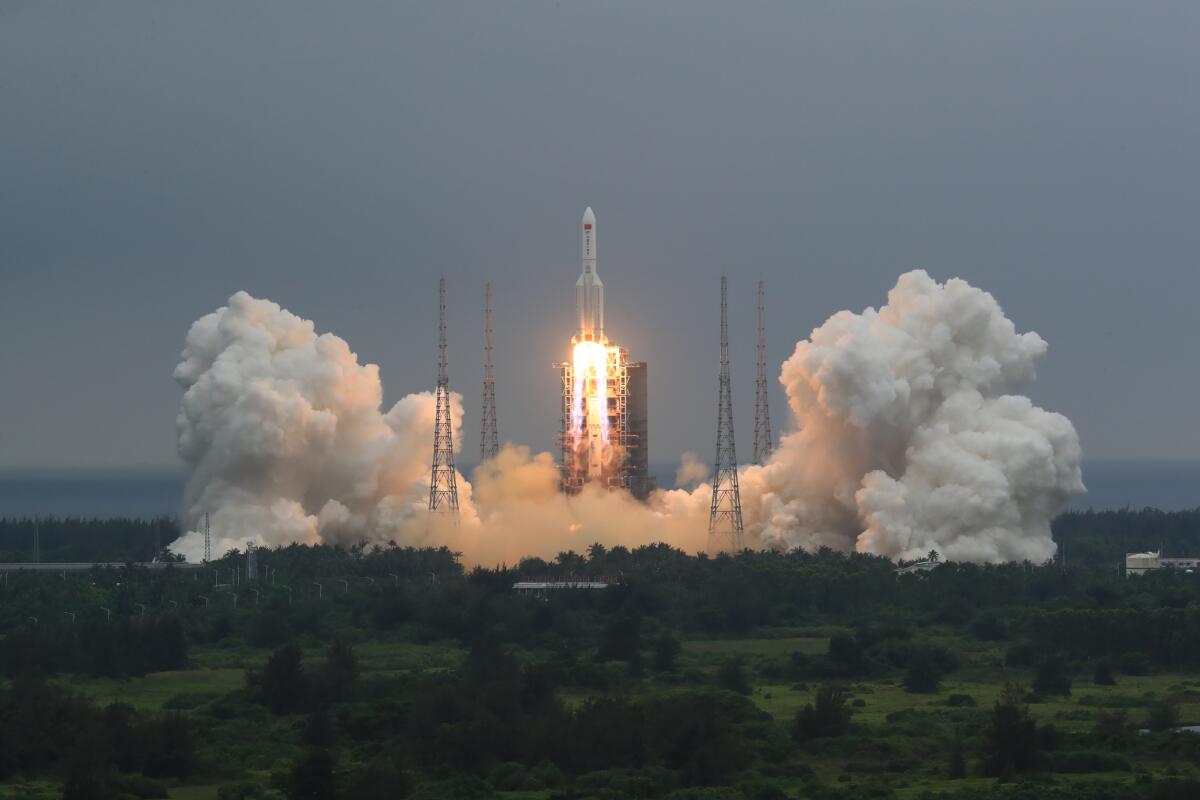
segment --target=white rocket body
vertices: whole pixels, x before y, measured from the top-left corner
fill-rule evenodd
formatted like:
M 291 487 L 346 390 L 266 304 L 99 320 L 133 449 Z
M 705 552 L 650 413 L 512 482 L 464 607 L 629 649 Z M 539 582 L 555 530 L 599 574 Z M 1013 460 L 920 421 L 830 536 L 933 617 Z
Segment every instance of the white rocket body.
M 604 342 L 604 289 L 603 284 L 596 271 L 596 230 L 595 215 L 589 206 L 582 217 L 582 271 L 576 285 L 576 301 L 578 321 L 578 342 L 591 341 Z

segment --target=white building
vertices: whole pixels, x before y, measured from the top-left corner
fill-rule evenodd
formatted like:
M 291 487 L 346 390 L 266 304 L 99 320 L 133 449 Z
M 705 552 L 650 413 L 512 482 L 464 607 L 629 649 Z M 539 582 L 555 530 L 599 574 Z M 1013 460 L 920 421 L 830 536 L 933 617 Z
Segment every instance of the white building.
M 1183 569 L 1189 572 L 1193 572 L 1200 568 L 1200 558 L 1165 558 L 1161 556 L 1161 551 L 1125 554 L 1126 576 L 1143 574 L 1149 571 L 1165 568 Z

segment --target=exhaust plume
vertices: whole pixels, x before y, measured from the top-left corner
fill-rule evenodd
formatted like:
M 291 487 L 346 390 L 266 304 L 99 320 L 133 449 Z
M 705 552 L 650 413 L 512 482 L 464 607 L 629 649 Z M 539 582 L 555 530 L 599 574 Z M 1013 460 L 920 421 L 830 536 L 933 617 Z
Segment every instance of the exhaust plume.
M 1047 343 L 1035 333 L 1018 333 L 992 295 L 956 278 L 941 285 L 920 269 L 901 276 L 881 309 L 836 313 L 796 347 L 779 377 L 787 392 L 795 431 L 786 435 L 767 466 L 747 468 L 741 483 L 744 508 L 750 510 L 760 546 L 850 549 L 904 559 L 920 558 L 934 548 L 947 559 L 968 561 L 1045 560 L 1055 553 L 1049 522 L 1082 487 L 1080 468 L 1081 451 L 1075 429 L 1066 417 L 1037 408 L 1028 398 L 1010 393 L 1033 381 L 1035 362 L 1046 353 Z
M 798 345 L 779 376 L 788 396 L 794 425 L 766 465 L 743 467 L 740 478 L 748 544 L 755 547 L 857 550 L 899 558 L 917 558 L 936 548 L 947 559 L 972 561 L 1043 560 L 1055 553 L 1048 523 L 1082 487 L 1078 438 L 1070 421 L 1012 393 L 1030 381 L 1047 344 L 1035 333 L 1018 334 L 991 295 L 956 279 L 940 285 L 920 270 L 903 275 L 879 311 L 838 312 Z M 575 497 L 562 494 L 553 456 L 509 444 L 459 485 L 460 523 L 426 512 L 434 418 L 433 393 L 409 394 L 384 413 L 378 366 L 360 364 L 345 342 L 270 302 L 238 292 L 226 306 L 192 324 L 175 377 L 185 391 L 177 420 L 179 453 L 193 469 L 184 500 L 190 531 L 173 547 L 192 560 L 203 553 L 202 517 L 210 513 L 215 554 L 249 541 L 274 546 L 294 541 L 449 546 L 471 563 L 496 564 L 583 550 L 593 543 L 633 546 L 663 541 L 692 553 L 705 550 L 711 485 L 655 492 L 647 503 L 589 484 Z M 708 479 L 708 467 L 686 452 L 676 476 L 683 487 Z M 462 397 L 451 396 L 456 452 L 461 440 Z
M 185 494 L 186 517 L 192 529 L 174 547 L 191 560 L 203 554 L 203 534 L 197 530 L 210 512 L 214 556 L 252 540 L 261 545 L 326 542 L 387 541 L 401 521 L 422 512 L 427 495 L 435 409 L 432 392 L 407 395 L 384 414 L 380 409 L 382 389 L 376 364 L 360 365 L 344 340 L 330 334 L 316 334 L 313 323 L 240 291 L 222 308 L 199 319 L 191 327 L 175 378 L 185 390 L 177 420 L 178 452 L 193 469 Z M 451 396 L 456 439 L 461 429 L 461 396 Z

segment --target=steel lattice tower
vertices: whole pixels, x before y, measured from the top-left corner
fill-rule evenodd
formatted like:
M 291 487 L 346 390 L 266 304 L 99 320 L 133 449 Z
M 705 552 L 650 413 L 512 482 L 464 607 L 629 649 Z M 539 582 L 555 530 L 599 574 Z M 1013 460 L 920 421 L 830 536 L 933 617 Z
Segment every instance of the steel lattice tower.
M 742 518 L 735 447 L 731 397 L 727 315 L 727 277 L 721 276 L 721 298 L 719 403 L 715 468 L 709 526 L 708 551 L 713 554 L 720 552 L 740 552 L 744 547 Z
M 768 398 L 768 385 L 766 371 L 764 313 L 764 292 L 763 281 L 759 280 L 757 286 L 757 338 L 756 391 L 753 457 L 754 463 L 763 464 L 772 454 L 772 435 L 769 415 Z
M 436 395 L 436 410 L 429 506 L 430 511 L 450 513 L 456 516 L 459 510 L 453 454 L 453 442 L 448 381 L 446 323 L 445 279 L 439 279 L 439 364 Z
M 494 378 L 492 329 L 491 285 L 489 281 L 485 285 L 484 334 L 484 350 L 485 354 L 483 384 L 482 416 L 480 431 L 480 464 L 495 457 L 498 452 L 498 441 Z
M 211 535 L 210 528 L 209 513 L 206 511 L 204 521 L 204 561 L 207 562 L 211 560 Z

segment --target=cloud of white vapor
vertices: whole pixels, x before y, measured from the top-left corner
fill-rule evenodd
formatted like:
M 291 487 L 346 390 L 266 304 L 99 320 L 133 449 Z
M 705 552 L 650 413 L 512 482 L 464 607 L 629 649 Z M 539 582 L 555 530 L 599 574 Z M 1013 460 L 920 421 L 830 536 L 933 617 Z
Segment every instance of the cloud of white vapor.
M 1047 351 L 1046 343 L 1034 332 L 1019 334 L 991 295 L 957 279 L 939 285 L 922 270 L 902 275 L 882 308 L 835 314 L 797 346 L 781 371 L 795 425 L 766 466 L 746 468 L 741 484 L 749 524 L 763 546 L 816 548 L 822 545 L 911 559 L 935 549 L 948 559 L 969 561 L 1044 560 L 1055 553 L 1049 523 L 1074 493 L 1082 492 L 1079 439 L 1068 418 L 1035 407 L 1027 397 L 1010 394 L 1033 380 L 1035 362 Z
M 676 469 L 675 486 L 681 488 L 691 488 L 706 480 L 709 474 L 709 468 L 705 463 L 701 462 L 695 453 L 691 451 L 687 451 L 682 454 L 680 466 Z
M 185 390 L 177 420 L 179 454 L 193 469 L 184 500 L 190 531 L 174 547 L 192 560 L 203 554 L 203 515 L 210 514 L 214 556 L 252 540 L 256 543 L 386 541 L 399 523 L 423 508 L 428 489 L 429 454 L 433 436 L 434 402 L 431 393 L 407 395 L 384 414 L 381 410 L 382 390 L 376 365 L 360 365 L 344 340 L 330 334 L 317 335 L 312 324 L 269 302 L 239 292 L 223 307 L 192 324 L 175 378 Z M 461 426 L 461 397 L 451 396 L 456 432 Z M 470 486 L 461 489 L 469 501 Z

